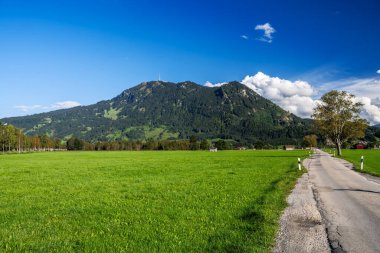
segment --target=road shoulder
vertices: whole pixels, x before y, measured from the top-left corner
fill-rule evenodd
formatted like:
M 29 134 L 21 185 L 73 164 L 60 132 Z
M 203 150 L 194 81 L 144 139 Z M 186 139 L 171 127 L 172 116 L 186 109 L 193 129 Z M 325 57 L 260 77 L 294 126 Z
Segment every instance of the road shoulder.
M 348 169 L 354 171 L 368 180 L 376 183 L 380 184 L 380 177 L 377 177 L 369 174 L 363 173 L 357 170 L 355 170 L 355 166 L 350 162 L 341 158 L 335 157 L 333 158 L 338 161 Z
M 277 236 L 276 245 L 273 250 L 273 252 L 299 252 L 297 253 L 306 252 L 330 252 L 330 250 L 325 227 L 323 223 L 321 215 L 317 207 L 308 173 L 305 173 L 302 177 L 298 179 L 297 183 L 291 194 L 287 198 L 288 205 L 280 219 L 280 228 Z M 307 163 L 311 161 L 307 158 L 304 162 L 304 166 L 307 167 Z

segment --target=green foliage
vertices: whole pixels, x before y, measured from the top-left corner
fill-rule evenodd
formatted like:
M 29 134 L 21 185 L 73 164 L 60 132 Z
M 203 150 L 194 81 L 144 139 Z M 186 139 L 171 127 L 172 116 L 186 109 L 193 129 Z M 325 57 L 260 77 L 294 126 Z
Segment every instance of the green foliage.
M 260 141 L 274 145 L 287 144 L 300 145 L 303 137 L 309 133 L 310 121 L 301 119 L 285 111 L 270 101 L 264 98 L 245 86 L 237 82 L 233 82 L 217 88 L 208 88 L 189 82 L 175 84 L 167 82 L 148 82 L 129 89 L 113 99 L 88 106 L 85 106 L 28 116 L 3 119 L 4 122 L 11 123 L 26 130 L 27 135 L 51 133 L 56 137 L 61 138 L 68 136 L 75 136 L 83 140 L 93 143 L 100 141 L 108 141 L 135 140 L 145 141 L 149 140 L 187 139 L 194 135 L 199 139 L 231 139 L 244 145 L 253 144 Z
M 227 141 L 223 140 L 219 140 L 213 145 L 219 150 L 231 150 L 233 147 L 231 143 Z
M 4 153 L 5 152 L 13 152 L 18 151 L 20 152 L 36 150 L 59 149 L 63 149 L 64 146 L 59 139 L 50 138 L 49 136 L 45 134 L 41 136 L 25 136 L 22 131 L 22 130 L 17 128 L 12 125 L 7 124 L 7 125 L 0 124 L 0 151 Z
M 303 138 L 303 146 L 306 147 L 317 147 L 317 136 L 315 135 L 308 135 Z
M 191 136 L 189 142 L 189 146 L 190 150 L 199 150 L 200 148 L 200 143 L 198 141 L 196 136 Z
M 367 121 L 360 118 L 359 114 L 362 109 L 362 104 L 353 102 L 355 96 L 344 91 L 339 91 L 333 90 L 323 95 L 321 98 L 322 103 L 317 105 L 312 116 L 314 119 L 314 124 L 316 129 L 319 133 L 328 137 L 336 146 L 338 151 L 338 155 L 341 155 L 341 148 L 342 144 L 350 139 L 364 137 L 364 132 L 368 125 Z
M 67 142 L 66 146 L 67 148 L 67 150 L 84 150 L 85 148 L 85 143 L 84 141 L 79 139 L 75 137 L 71 137 Z
M 205 139 L 201 141 L 200 145 L 200 149 L 203 150 L 208 150 L 210 147 L 211 146 L 208 140 Z
M 174 152 L 49 152 L 18 155 L 0 155 L 0 204 L 0 252 L 127 252 L 270 252 L 275 239 L 279 218 L 286 205 L 285 199 L 300 174 L 297 168 L 296 158 L 305 156 L 307 152 L 261 151 L 226 151 L 214 153 L 200 151 Z
M 365 132 L 365 135 L 364 140 L 368 142 L 368 146 L 371 147 L 380 146 L 380 128 L 378 127 L 368 127 Z

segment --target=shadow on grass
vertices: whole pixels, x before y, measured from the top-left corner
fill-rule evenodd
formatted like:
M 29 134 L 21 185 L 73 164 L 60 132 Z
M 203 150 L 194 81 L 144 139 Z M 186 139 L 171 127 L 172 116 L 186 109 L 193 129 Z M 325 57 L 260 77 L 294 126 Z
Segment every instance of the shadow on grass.
M 218 232 L 209 238 L 209 252 L 270 252 L 270 249 L 273 245 L 278 226 L 278 222 L 281 212 L 286 206 L 286 197 L 290 191 L 294 186 L 296 179 L 302 173 L 295 171 L 293 164 L 288 170 L 285 175 L 271 182 L 269 186 L 262 191 L 261 195 L 244 210 L 241 215 L 237 217 L 234 223 L 227 229 Z

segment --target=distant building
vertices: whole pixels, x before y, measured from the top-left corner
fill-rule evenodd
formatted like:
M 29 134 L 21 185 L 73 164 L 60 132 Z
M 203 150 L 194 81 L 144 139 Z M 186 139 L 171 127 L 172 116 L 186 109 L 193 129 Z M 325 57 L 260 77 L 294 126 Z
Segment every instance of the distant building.
M 217 152 L 217 148 L 210 148 L 209 151 L 212 152 Z
M 283 148 L 283 150 L 295 150 L 295 146 L 293 145 L 284 145 Z
M 364 149 L 365 148 L 364 144 L 358 143 L 360 144 L 357 144 L 355 145 L 355 149 Z
M 354 145 L 355 149 L 365 149 L 366 148 L 368 143 L 364 141 L 359 141 L 358 143 Z

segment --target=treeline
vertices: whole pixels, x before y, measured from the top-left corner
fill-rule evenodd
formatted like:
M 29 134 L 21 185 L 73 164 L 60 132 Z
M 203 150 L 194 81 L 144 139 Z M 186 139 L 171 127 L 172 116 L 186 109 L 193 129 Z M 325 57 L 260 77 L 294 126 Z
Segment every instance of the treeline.
M 104 142 L 90 143 L 75 137 L 71 137 L 67 142 L 67 150 L 82 150 L 105 151 L 130 150 L 136 151 L 143 150 L 207 150 L 211 148 L 216 148 L 219 150 L 228 150 L 238 148 L 237 144 L 231 141 L 223 140 L 218 140 L 213 142 L 209 140 L 199 140 L 193 136 L 188 140 L 149 140 L 144 142 L 138 141 L 125 141 L 127 140 L 120 141 Z
M 17 128 L 12 125 L 5 124 L 4 126 L 0 121 L 0 152 L 17 152 L 34 151 L 53 150 L 66 149 L 66 145 L 59 140 L 60 139 L 51 138 L 45 135 L 26 136 L 22 131 L 22 130 Z

